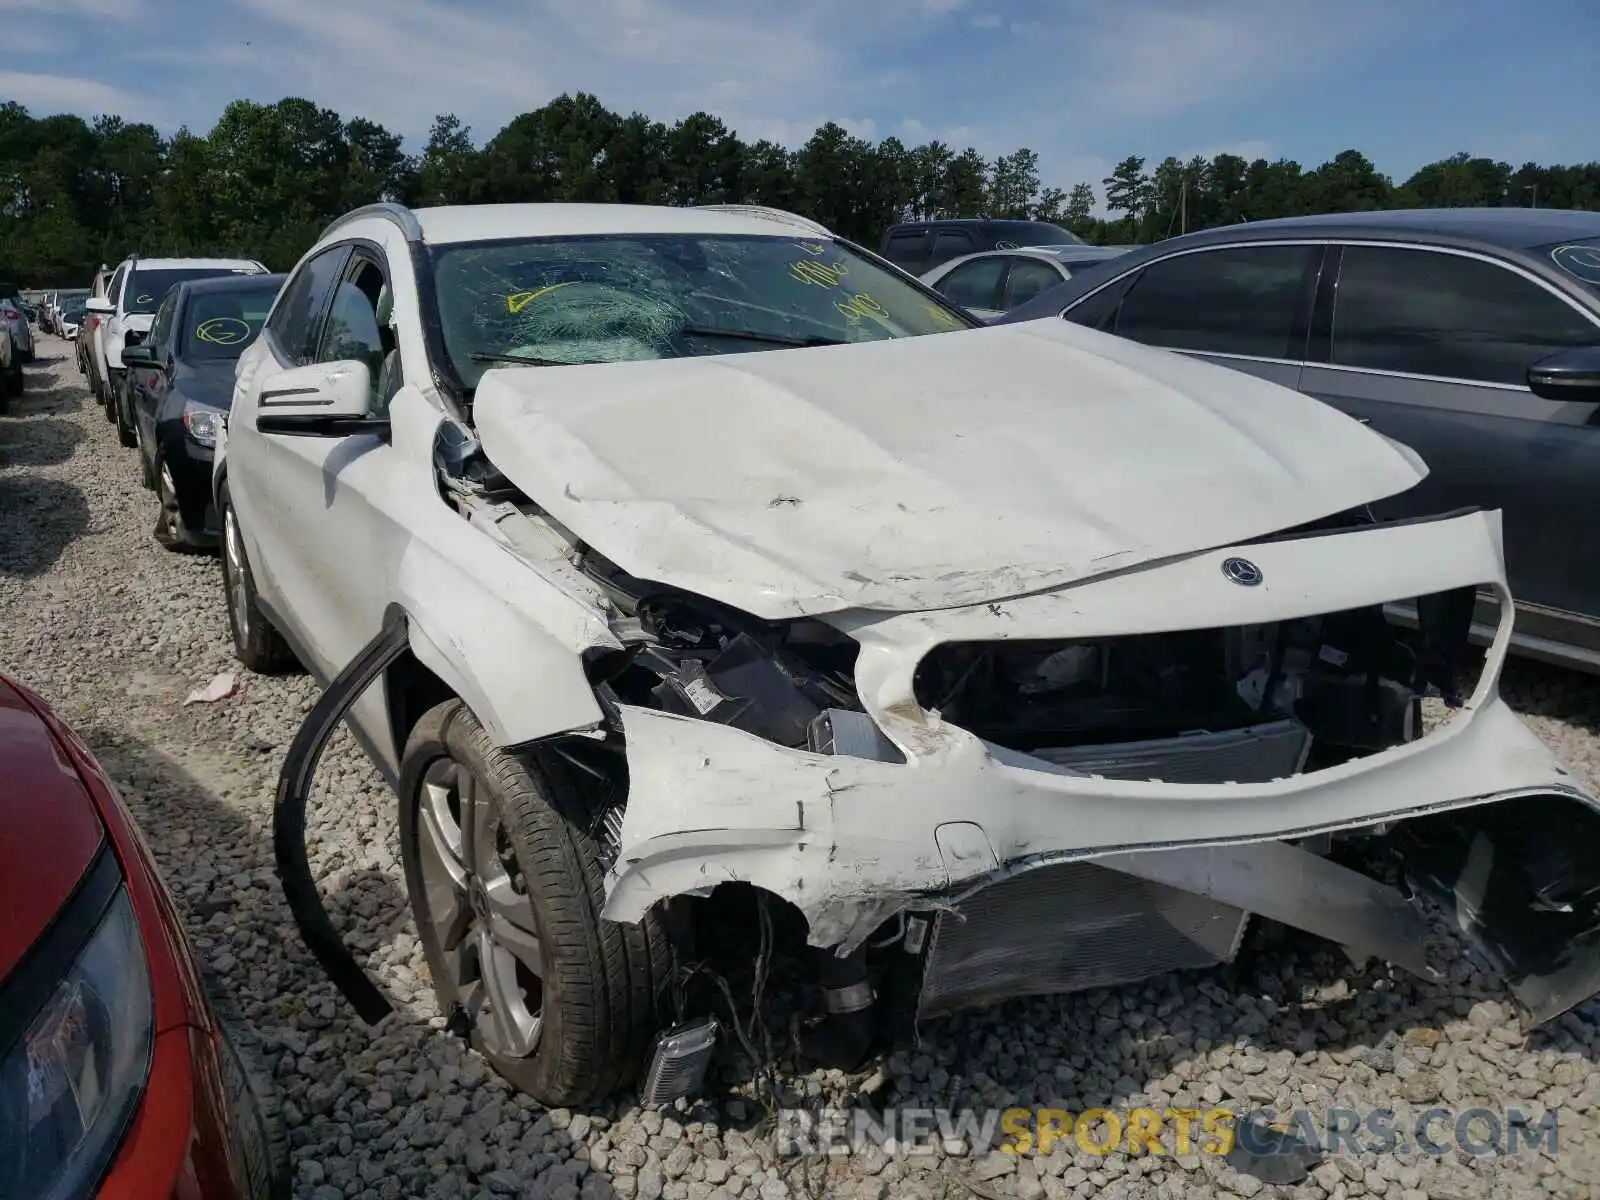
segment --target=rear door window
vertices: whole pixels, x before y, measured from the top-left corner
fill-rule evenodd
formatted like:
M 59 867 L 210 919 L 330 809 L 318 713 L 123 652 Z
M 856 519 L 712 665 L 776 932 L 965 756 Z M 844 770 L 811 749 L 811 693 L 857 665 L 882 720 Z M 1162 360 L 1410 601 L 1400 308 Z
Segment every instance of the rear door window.
M 963 263 L 952 270 L 937 283 L 934 289 L 955 303 L 967 308 L 997 309 L 1001 281 L 1005 273 L 1007 257 L 999 255 Z
M 891 233 L 883 256 L 895 265 L 913 273 L 920 271 L 926 258 L 930 240 L 929 233 L 923 229 Z
M 975 252 L 979 248 L 970 234 L 964 230 L 956 229 L 941 229 L 935 234 L 931 259 L 931 263 L 935 265 L 963 255 Z
M 1344 248 L 1334 310 L 1331 361 L 1334 365 L 1506 385 L 1525 385 L 1529 366 L 1564 348 L 1600 344 L 1600 328 L 1564 299 L 1511 268 L 1483 259 L 1428 249 L 1353 245 Z
M 1031 257 L 1018 257 L 1011 260 L 1011 268 L 1007 276 L 1000 306 L 1003 310 L 1008 311 L 1062 282 L 1064 277 L 1058 270 L 1047 263 Z
M 1305 300 L 1308 273 L 1320 255 L 1320 247 L 1305 245 L 1265 245 L 1222 248 L 1181 254 L 1148 265 L 1124 297 L 1115 317 L 1115 334 L 1166 348 L 1263 358 L 1298 360 L 1303 357 L 1303 346 L 1291 345 L 1297 312 Z

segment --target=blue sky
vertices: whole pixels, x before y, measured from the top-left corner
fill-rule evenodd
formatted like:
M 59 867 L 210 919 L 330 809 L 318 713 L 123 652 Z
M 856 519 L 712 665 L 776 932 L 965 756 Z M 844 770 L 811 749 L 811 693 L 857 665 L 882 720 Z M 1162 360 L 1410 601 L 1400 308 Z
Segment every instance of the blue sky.
M 1038 150 L 1046 184 L 1095 183 L 1123 156 L 1234 152 L 1317 163 L 1353 145 L 1398 180 L 1423 163 L 1463 149 L 1512 161 L 1570 162 L 1600 159 L 1600 4 L 1592 0 L 934 0 L 185 0 L 0 0 L 0 99 L 18 99 L 36 112 L 115 112 L 162 127 L 208 129 L 228 99 L 301 95 L 348 115 L 367 115 L 419 144 L 436 112 L 455 111 L 482 142 L 509 118 L 567 90 L 592 90 L 611 108 L 670 120 L 702 107 L 749 138 L 770 137 L 797 146 L 818 123 L 832 118 L 862 136 L 973 145 L 990 155 L 1024 145 Z

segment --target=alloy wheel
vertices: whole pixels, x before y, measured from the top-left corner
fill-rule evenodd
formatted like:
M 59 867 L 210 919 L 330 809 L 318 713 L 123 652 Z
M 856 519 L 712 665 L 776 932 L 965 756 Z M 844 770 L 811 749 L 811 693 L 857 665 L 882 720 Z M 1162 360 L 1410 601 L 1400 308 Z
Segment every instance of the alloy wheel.
M 167 464 L 163 463 L 159 472 L 159 490 L 158 495 L 161 508 L 161 517 L 168 537 L 175 542 L 180 540 L 182 532 L 181 513 L 177 496 L 175 482 Z M 230 599 L 233 593 L 230 587 Z
M 523 1059 L 535 1052 L 542 1028 L 543 961 L 542 948 L 524 878 L 507 831 L 496 808 L 466 765 L 442 757 L 427 768 L 418 798 L 417 847 L 426 910 L 416 915 L 431 926 L 450 974 L 449 989 L 470 1018 L 485 1052 L 506 1059 Z
M 248 643 L 250 631 L 250 608 L 246 587 L 243 564 L 244 558 L 237 521 L 231 504 L 224 509 L 224 569 L 226 577 L 228 600 L 233 616 L 238 639 L 241 646 Z

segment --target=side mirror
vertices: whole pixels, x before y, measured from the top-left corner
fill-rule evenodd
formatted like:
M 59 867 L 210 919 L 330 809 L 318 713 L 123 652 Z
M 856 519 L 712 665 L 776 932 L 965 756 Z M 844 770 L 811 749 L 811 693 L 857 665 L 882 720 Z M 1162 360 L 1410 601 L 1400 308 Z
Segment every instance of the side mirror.
M 342 437 L 360 433 L 386 434 L 389 426 L 386 418 L 369 416 L 372 403 L 370 366 L 358 359 L 296 367 L 272 376 L 262 385 L 255 425 L 260 433 L 295 436 Z
M 1530 390 L 1539 397 L 1555 401 L 1600 402 L 1600 345 L 1563 350 L 1536 363 L 1528 369 L 1527 380 Z
M 152 347 L 146 343 L 124 347 L 122 354 L 122 361 L 125 366 L 137 366 L 144 367 L 156 365 L 156 358 Z
M 113 314 L 116 308 L 107 297 L 91 297 L 85 303 L 85 308 L 87 312 L 105 315 Z

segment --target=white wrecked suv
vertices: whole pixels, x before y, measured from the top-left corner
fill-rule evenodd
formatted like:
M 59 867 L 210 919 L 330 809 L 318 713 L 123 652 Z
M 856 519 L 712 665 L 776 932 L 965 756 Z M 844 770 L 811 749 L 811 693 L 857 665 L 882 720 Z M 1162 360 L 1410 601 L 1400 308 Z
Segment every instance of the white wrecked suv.
M 1263 381 L 1055 321 L 986 328 L 883 261 L 795 216 L 762 209 L 519 205 L 355 212 L 333 224 L 284 285 L 260 339 L 243 355 L 216 476 L 228 610 L 239 659 L 260 671 L 300 659 L 327 687 L 285 757 L 274 838 L 285 886 L 308 943 L 367 1020 L 389 1008 L 322 913 L 304 854 L 304 807 L 322 744 L 344 716 L 396 790 L 407 885 L 441 1007 L 508 1078 L 547 1103 L 584 1103 L 648 1066 L 641 1093 L 657 1102 L 692 1088 L 718 1033 L 715 1021 L 678 1003 L 697 913 L 713 893 L 750 895 L 804 931 L 819 994 L 812 1044 L 841 1065 L 867 1054 L 892 1001 L 922 1017 L 1021 995 L 1072 991 L 1228 961 L 1257 915 L 1429 976 L 1425 903 L 1437 903 L 1539 1023 L 1599 990 L 1600 828 L 1591 799 L 1496 695 L 1510 624 L 1498 513 L 1470 511 L 1375 524 L 1365 506 L 1416 485 L 1426 470 L 1414 455 L 1324 405 Z M 1478 594 L 1500 602 L 1487 656 L 1467 648 Z

